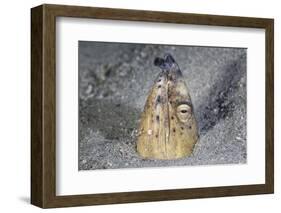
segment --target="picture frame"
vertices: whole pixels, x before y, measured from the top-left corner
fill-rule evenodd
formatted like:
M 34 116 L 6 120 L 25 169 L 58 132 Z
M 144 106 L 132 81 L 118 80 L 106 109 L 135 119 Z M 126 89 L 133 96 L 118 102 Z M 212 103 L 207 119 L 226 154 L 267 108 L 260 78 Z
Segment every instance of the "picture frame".
M 117 9 L 44 4 L 31 9 L 31 203 L 36 206 L 43 208 L 48 208 L 125 203 L 143 202 L 186 199 L 218 197 L 274 193 L 274 19 L 196 14 Z M 189 25 L 264 29 L 265 33 L 265 134 L 264 143 L 265 141 L 265 183 L 261 184 L 253 184 L 226 186 L 183 188 L 136 191 L 85 194 L 67 195 L 56 195 L 56 162 L 57 158 L 56 147 L 56 135 L 59 131 L 56 127 L 56 119 L 58 115 L 56 109 L 56 68 L 56 19 L 59 17 L 69 17 L 73 18 L 111 20 L 119 21 L 165 23 Z

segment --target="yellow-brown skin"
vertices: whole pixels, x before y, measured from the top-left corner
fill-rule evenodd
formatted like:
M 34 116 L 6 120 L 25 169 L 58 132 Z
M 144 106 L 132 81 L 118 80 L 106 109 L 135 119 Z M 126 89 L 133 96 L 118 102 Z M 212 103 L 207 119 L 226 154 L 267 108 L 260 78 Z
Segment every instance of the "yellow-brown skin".
M 147 99 L 141 119 L 138 131 L 139 135 L 137 141 L 137 151 L 142 158 L 155 159 L 175 159 L 189 156 L 192 154 L 194 146 L 198 139 L 198 134 L 197 123 L 193 112 L 193 108 L 190 96 L 180 70 L 178 66 L 169 54 L 165 59 L 161 59 L 160 66 L 163 70 L 156 79 L 154 84 L 151 89 Z

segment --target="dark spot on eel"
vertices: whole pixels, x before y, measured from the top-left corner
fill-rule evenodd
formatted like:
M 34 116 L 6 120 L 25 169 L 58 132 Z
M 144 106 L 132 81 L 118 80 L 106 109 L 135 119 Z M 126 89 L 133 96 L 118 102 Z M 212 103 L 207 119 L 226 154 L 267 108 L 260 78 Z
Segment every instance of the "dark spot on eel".
M 160 118 L 158 114 L 156 117 L 157 122 L 158 121 L 159 123 Z
M 174 127 L 173 130 L 174 134 L 176 131 Z
M 158 85 L 158 88 L 161 88 L 161 85 Z
M 171 119 L 174 120 L 174 117 L 172 115 Z
M 159 96 L 157 96 L 156 102 L 159 103 L 161 102 L 161 97 Z
M 181 127 L 182 130 L 184 130 L 184 127 Z

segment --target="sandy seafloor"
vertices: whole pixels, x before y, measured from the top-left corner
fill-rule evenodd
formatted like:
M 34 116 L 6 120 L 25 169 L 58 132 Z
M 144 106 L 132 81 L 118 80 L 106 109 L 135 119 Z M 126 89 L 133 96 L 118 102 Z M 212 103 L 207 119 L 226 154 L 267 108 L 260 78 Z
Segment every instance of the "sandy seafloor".
M 184 166 L 226 164 L 242 164 L 247 162 L 246 123 L 246 62 L 247 50 L 243 48 L 223 48 L 207 47 L 129 44 L 79 41 L 79 161 L 79 170 L 150 167 L 171 166 Z M 152 65 L 155 57 L 162 57 L 167 53 L 172 54 L 182 71 L 191 95 L 195 114 L 198 123 L 200 138 L 196 145 L 192 156 L 176 160 L 151 160 L 143 159 L 136 153 L 136 132 L 141 114 L 150 88 L 160 69 Z

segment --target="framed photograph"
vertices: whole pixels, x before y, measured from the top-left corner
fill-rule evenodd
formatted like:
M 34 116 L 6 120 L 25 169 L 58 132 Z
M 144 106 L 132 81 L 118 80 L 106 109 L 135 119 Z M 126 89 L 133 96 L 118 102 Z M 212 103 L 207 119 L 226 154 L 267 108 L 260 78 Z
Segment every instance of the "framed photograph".
M 55 5 L 42 5 L 31 9 L 31 124 L 31 204 L 44 208 L 169 200 L 261 194 L 274 193 L 274 19 L 163 12 Z

